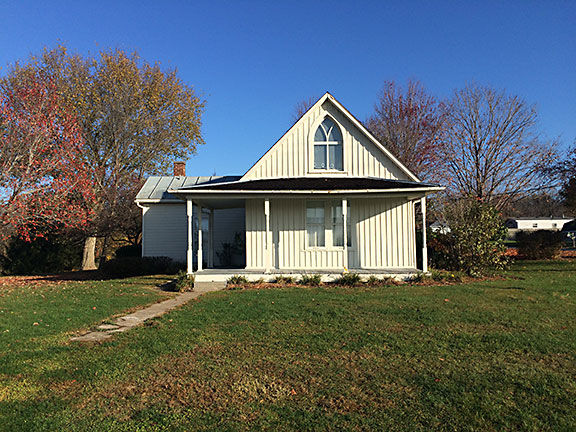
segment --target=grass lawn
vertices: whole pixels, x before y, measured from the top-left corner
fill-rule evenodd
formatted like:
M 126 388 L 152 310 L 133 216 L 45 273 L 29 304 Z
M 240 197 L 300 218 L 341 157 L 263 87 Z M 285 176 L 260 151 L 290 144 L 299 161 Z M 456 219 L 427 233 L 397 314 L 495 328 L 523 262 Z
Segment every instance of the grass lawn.
M 98 344 L 69 343 L 68 331 L 89 326 L 120 310 L 154 300 L 160 295 L 146 286 L 143 280 L 90 283 L 70 283 L 60 287 L 11 290 L 0 298 L 0 429 L 15 431 L 53 431 L 268 430 L 555 430 L 576 431 L 576 261 L 517 263 L 509 279 L 452 286 L 405 286 L 378 288 L 295 288 L 211 293 L 140 328 Z

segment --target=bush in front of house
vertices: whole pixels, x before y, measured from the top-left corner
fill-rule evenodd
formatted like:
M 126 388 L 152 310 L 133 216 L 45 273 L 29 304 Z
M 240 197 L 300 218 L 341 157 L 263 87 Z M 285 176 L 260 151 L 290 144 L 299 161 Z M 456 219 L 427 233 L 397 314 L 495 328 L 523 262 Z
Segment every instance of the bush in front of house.
M 248 281 L 246 277 L 242 275 L 234 275 L 227 279 L 227 285 L 239 286 L 242 285 L 248 284 Z
M 518 254 L 527 259 L 552 259 L 559 256 L 565 240 L 565 236 L 563 233 L 555 231 L 539 230 L 532 232 L 522 231 L 517 233 L 516 237 L 518 248 Z
M 370 275 L 366 280 L 365 284 L 368 286 L 379 287 L 392 286 L 400 284 L 404 282 L 398 280 L 393 277 L 389 276 L 378 277 L 374 275 Z
M 436 269 L 455 270 L 459 268 L 456 253 L 456 237 L 451 233 L 446 233 L 434 232 L 430 231 L 428 238 L 428 254 L 429 264 L 431 268 Z
M 318 286 L 322 283 L 322 278 L 320 274 L 303 274 L 298 282 L 300 285 L 311 286 Z
M 136 244 L 132 245 L 129 245 L 123 246 L 115 250 L 115 257 L 119 258 L 124 257 L 141 257 L 142 255 L 142 245 L 140 244 Z
M 285 285 L 290 285 L 295 283 L 295 281 L 294 277 L 290 276 L 287 276 L 281 275 L 276 277 L 274 282 L 278 284 Z
M 106 261 L 101 265 L 100 270 L 105 277 L 109 279 L 125 278 L 129 277 L 138 276 L 160 274 L 175 274 L 182 269 L 183 264 L 174 262 L 170 257 L 119 257 Z
M 194 275 L 189 275 L 186 271 L 182 270 L 178 272 L 175 282 L 175 290 L 179 292 L 194 291 Z
M 492 270 L 501 270 L 507 267 L 509 260 L 504 254 L 506 250 L 505 242 L 507 230 L 497 209 L 489 204 L 477 199 L 461 199 L 446 206 L 446 218 L 451 230 L 448 234 L 431 234 L 429 246 L 432 268 L 460 271 L 472 276 L 480 276 Z
M 354 286 L 359 285 L 361 281 L 361 276 L 357 273 L 343 273 L 340 277 L 335 280 L 335 284 L 345 286 Z

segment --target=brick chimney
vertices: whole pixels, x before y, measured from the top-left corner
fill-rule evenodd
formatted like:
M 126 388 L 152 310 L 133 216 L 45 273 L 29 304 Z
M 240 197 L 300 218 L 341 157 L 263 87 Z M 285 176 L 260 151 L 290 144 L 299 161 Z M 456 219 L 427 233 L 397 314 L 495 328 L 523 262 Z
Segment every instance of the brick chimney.
M 180 161 L 176 161 L 178 162 L 174 162 L 174 176 L 186 176 L 185 168 L 186 164 L 187 163 Z

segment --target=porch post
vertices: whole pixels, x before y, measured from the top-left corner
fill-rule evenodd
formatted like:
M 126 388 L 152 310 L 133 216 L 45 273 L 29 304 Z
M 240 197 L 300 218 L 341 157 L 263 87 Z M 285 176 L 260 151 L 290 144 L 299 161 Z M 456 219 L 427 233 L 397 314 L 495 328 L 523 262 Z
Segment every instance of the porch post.
M 427 244 L 426 221 L 426 197 L 422 197 L 421 200 L 422 224 L 422 271 L 427 273 L 428 269 L 428 265 Z
M 203 208 L 202 206 L 198 204 L 197 207 L 198 230 L 198 237 L 197 266 L 197 270 L 200 271 L 202 270 L 202 259 L 203 261 L 202 252 L 203 241 L 202 238 L 202 218 Z
M 266 234 L 265 237 L 265 264 L 266 270 L 265 268 L 266 273 L 270 273 L 271 263 L 271 258 L 270 235 L 270 204 L 269 199 L 265 199 L 264 203 L 265 221 Z
M 193 202 L 189 197 L 186 201 L 187 209 L 187 273 L 192 275 L 193 271 Z
M 214 209 L 210 209 L 209 218 L 209 246 L 208 265 L 211 269 L 214 265 Z
M 348 236 L 347 221 L 348 217 L 347 212 L 347 199 L 342 199 L 342 203 L 343 225 L 343 231 L 344 251 L 343 264 L 346 270 L 348 270 Z

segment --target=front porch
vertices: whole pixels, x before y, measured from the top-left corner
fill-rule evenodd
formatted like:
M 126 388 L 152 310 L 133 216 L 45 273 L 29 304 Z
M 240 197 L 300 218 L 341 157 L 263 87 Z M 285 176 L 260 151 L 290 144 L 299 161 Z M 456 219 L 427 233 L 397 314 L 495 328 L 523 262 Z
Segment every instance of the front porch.
M 380 179 L 303 179 L 264 180 L 218 183 L 179 189 L 170 193 L 179 194 L 187 203 L 188 225 L 188 242 L 187 253 L 188 273 L 195 274 L 197 282 L 223 282 L 234 275 L 241 275 L 250 280 L 272 280 L 281 275 L 292 276 L 307 274 L 320 274 L 327 281 L 340 277 L 344 272 L 354 272 L 363 276 L 388 277 L 404 279 L 421 271 L 427 272 L 426 236 L 423 232 L 421 249 L 422 267 L 417 269 L 416 206 L 420 205 L 423 227 L 425 222 L 426 193 L 438 189 L 434 186 Z M 231 264 L 227 266 L 215 265 L 215 247 L 213 236 L 220 228 L 214 224 L 214 210 L 233 207 L 244 210 L 244 243 L 242 249 L 246 265 Z

